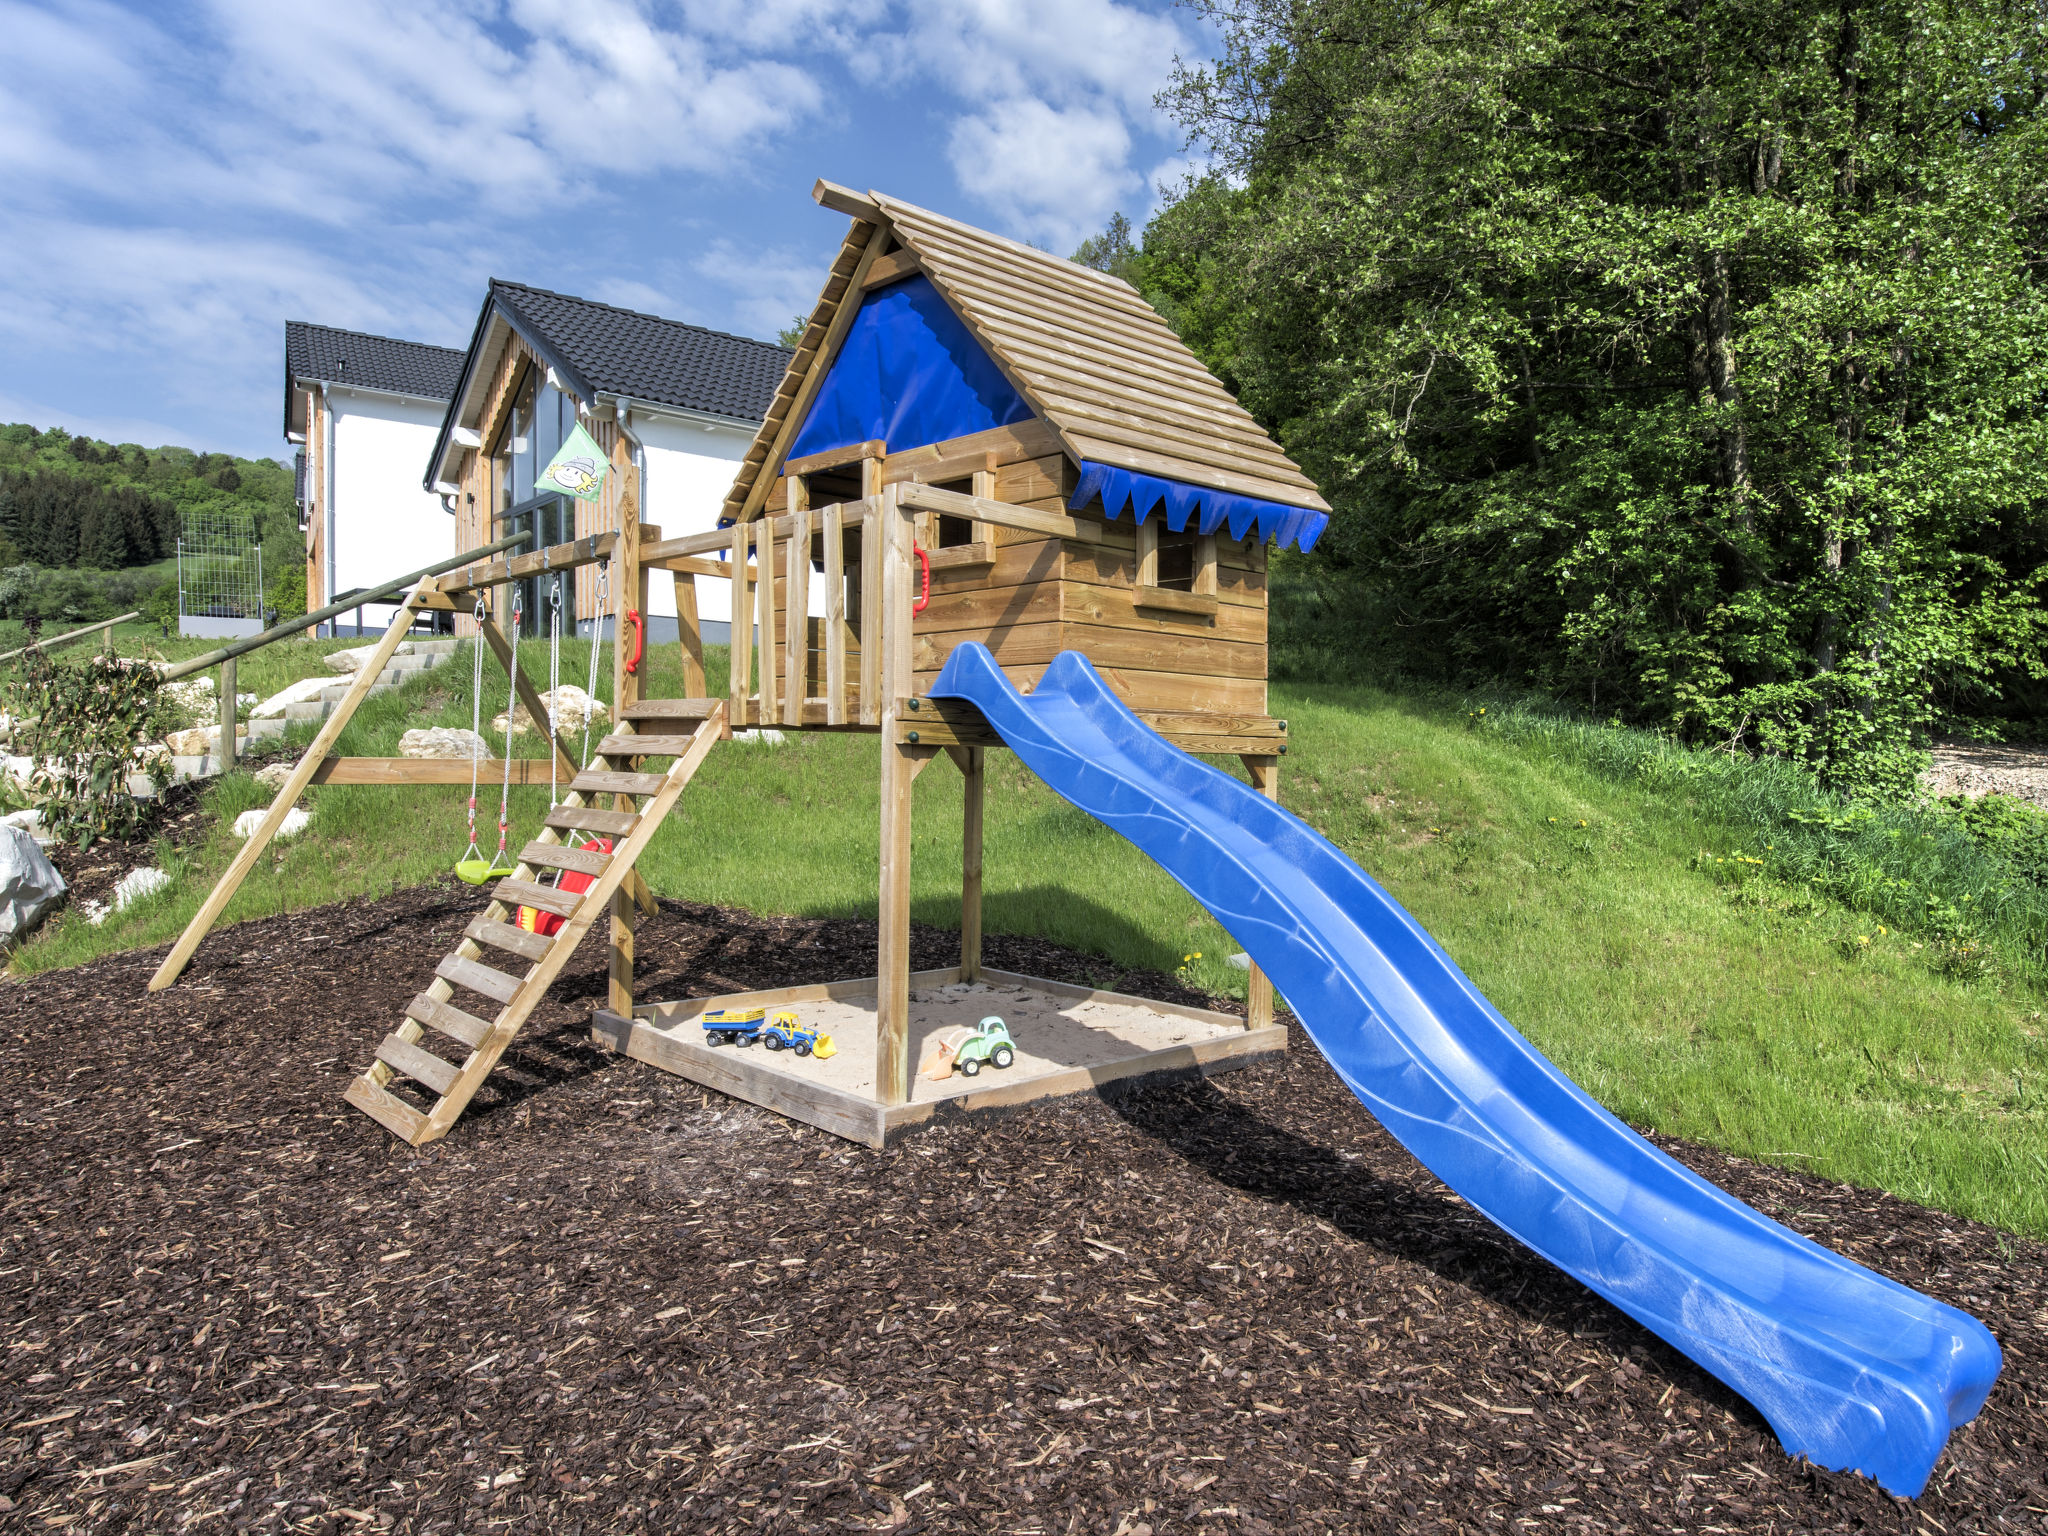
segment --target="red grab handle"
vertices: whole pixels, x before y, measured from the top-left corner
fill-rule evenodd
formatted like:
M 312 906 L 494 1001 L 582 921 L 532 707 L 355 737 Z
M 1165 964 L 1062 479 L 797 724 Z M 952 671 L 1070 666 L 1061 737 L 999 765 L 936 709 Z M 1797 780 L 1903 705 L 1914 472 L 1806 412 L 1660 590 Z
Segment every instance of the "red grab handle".
M 928 553 L 920 546 L 913 546 L 921 565 L 921 593 L 913 605 L 913 615 L 922 613 L 928 605 L 930 598 L 930 561 Z
M 628 674 L 635 674 L 644 653 L 644 626 L 638 610 L 628 609 L 625 616 L 628 622 L 632 624 L 636 632 L 635 644 L 631 657 L 625 662 L 624 671 Z

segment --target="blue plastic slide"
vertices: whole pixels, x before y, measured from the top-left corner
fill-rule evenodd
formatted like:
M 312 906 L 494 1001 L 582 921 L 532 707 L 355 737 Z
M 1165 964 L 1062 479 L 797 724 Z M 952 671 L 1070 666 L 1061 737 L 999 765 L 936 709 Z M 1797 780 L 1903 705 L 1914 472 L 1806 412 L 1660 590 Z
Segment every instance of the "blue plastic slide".
M 1829 1469 L 1856 1469 L 1900 1496 L 1920 1493 L 1950 1431 L 1977 1413 L 2002 1366 L 1998 1343 L 1974 1317 L 1905 1288 L 1792 1232 L 1685 1169 L 1596 1103 L 1520 1035 L 1401 906 L 1321 834 L 1241 782 L 1166 743 L 1123 707 L 1080 653 L 1060 654 L 1028 698 L 1016 692 L 982 645 L 954 648 L 932 693 L 975 703 L 1022 761 L 1057 793 L 1135 843 L 1206 907 L 1272 979 L 1318 1047 L 1353 1092 L 1428 1169 L 1489 1218 L 1720 1378 L 1760 1410 L 1788 1450 Z

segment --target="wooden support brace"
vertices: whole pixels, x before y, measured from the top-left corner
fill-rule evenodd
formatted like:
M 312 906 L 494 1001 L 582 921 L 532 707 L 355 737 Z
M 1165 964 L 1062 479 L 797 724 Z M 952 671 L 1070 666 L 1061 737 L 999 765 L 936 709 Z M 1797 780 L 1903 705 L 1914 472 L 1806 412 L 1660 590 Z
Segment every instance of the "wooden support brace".
M 981 967 L 983 870 L 983 842 L 986 748 L 977 746 L 949 749 L 963 774 L 962 882 L 961 891 L 960 967 L 963 981 L 978 980 Z
M 823 510 L 824 581 L 826 592 L 826 610 L 824 618 L 826 716 L 828 725 L 841 726 L 847 723 L 846 697 L 846 625 L 843 509 L 837 503 Z
M 1274 993 L 1271 981 L 1255 963 L 1250 967 L 1247 996 L 1246 1030 L 1255 1030 L 1270 1027 L 1273 1021 Z M 1278 756 L 1244 754 L 1241 758 L 1248 772 L 1252 785 L 1260 794 L 1277 801 L 1278 795 Z
M 788 537 L 785 580 L 783 668 L 784 672 L 783 723 L 790 728 L 802 727 L 809 646 L 809 613 L 808 609 L 811 531 L 801 478 L 791 477 L 787 482 L 792 526 Z
M 909 1006 L 912 786 L 917 771 L 936 749 L 901 745 L 894 739 L 898 702 L 910 693 L 913 661 L 911 623 L 912 584 L 911 527 L 899 504 L 896 487 L 888 487 L 877 500 L 882 566 L 877 583 L 881 600 L 878 626 L 870 620 L 863 637 L 865 647 L 873 639 L 880 669 L 879 693 L 882 704 L 881 815 L 876 1070 L 876 1094 L 884 1105 L 907 1102 L 909 1086 Z
M 383 639 L 361 667 L 346 692 L 274 798 L 267 815 L 236 856 L 148 984 L 148 991 L 161 990 L 174 982 L 256 864 L 310 780 L 411 627 L 415 611 L 410 596 L 401 605 Z

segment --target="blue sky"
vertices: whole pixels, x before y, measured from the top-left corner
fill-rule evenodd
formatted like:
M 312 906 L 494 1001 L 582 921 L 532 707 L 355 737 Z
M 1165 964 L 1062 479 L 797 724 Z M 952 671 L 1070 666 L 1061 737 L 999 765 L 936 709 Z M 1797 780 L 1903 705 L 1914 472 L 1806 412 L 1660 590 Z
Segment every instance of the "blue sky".
M 1149 0 L 314 0 L 214 0 L 127 6 L 104 0 L 0 0 L 10 63 L 0 82 L 0 416 L 109 438 L 278 456 L 284 321 L 295 318 L 454 346 L 466 345 L 487 276 L 501 276 L 745 334 L 769 336 L 812 302 L 845 221 L 810 202 L 815 177 L 880 190 L 1065 253 L 1120 209 L 1140 220 L 1189 168 L 1177 130 L 1151 104 L 1178 57 L 1200 60 L 1209 40 L 1189 12 Z

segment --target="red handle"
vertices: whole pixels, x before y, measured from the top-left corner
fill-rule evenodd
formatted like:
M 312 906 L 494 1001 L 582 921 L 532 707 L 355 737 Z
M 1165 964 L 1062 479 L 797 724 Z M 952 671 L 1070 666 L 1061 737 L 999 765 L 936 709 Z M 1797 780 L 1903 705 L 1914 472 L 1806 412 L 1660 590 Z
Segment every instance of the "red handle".
M 625 616 L 628 622 L 635 628 L 636 636 L 635 645 L 630 659 L 625 662 L 624 671 L 628 674 L 635 674 L 644 653 L 644 626 L 640 615 L 637 610 L 628 609 Z
M 913 605 L 913 615 L 922 613 L 928 605 L 930 598 L 930 560 L 927 551 L 919 546 L 913 546 L 920 562 L 922 583 L 920 595 Z

